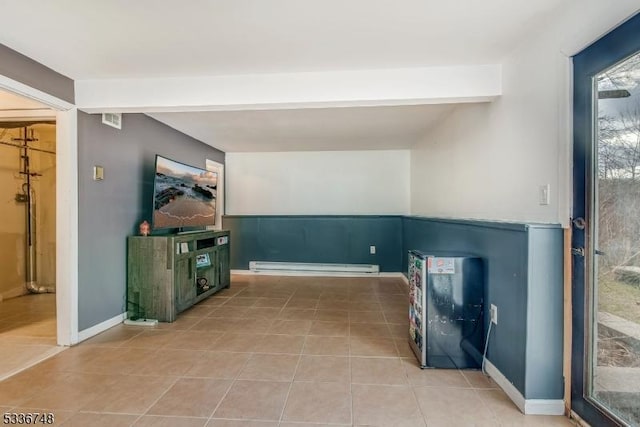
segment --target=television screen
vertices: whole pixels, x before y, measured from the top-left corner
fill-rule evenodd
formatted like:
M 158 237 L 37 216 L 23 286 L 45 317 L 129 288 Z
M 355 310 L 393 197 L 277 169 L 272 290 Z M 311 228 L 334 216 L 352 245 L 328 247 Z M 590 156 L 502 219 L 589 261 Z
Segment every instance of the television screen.
M 217 182 L 218 177 L 216 172 L 209 171 L 171 160 L 158 155 L 156 155 L 156 163 L 154 191 L 153 228 L 177 228 L 210 226 L 215 224 L 216 210 Z

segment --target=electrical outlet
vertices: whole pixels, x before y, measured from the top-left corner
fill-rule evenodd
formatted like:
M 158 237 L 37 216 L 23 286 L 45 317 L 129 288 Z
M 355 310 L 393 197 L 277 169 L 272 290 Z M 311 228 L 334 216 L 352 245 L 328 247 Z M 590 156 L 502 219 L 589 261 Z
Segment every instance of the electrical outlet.
M 490 310 L 490 314 L 491 322 L 497 325 L 498 317 L 498 310 L 496 305 L 492 304 L 491 303 Z
M 376 254 L 376 247 L 375 245 L 371 245 L 370 248 L 370 254 Z

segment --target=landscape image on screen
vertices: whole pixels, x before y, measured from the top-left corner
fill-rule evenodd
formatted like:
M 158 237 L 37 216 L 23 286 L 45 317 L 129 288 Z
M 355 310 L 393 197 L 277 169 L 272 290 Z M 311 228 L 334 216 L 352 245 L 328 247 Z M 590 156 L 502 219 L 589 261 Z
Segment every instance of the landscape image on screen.
M 161 157 L 157 155 L 154 195 L 153 228 L 175 228 L 209 226 L 215 223 L 217 187 L 217 173 L 193 167 Z

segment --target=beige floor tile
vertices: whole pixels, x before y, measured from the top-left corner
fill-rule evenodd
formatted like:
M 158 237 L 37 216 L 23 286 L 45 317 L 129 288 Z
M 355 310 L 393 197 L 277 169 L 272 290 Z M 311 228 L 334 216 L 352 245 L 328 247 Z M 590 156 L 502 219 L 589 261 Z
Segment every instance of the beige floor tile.
M 262 337 L 255 352 L 266 353 L 277 353 L 300 354 L 304 345 L 305 337 L 303 336 L 289 335 L 272 335 L 268 334 L 262 336 Z
M 299 335 L 307 335 L 312 325 L 312 320 L 283 320 L 279 319 L 274 321 L 271 325 L 268 331 L 269 334 L 276 334 Z
M 252 381 L 244 381 L 238 380 L 233 385 L 215 412 L 213 417 L 220 418 L 264 420 L 279 420 L 281 415 L 290 386 L 290 382 Z
M 232 382 L 228 380 L 193 378 L 180 378 L 149 410 L 146 415 L 167 415 L 180 416 L 209 417 L 225 394 Z
M 323 423 L 334 423 L 349 424 L 351 421 L 351 405 L 350 386 L 344 383 L 312 382 L 296 382 L 291 387 L 283 415 L 283 421 L 293 421 Z
M 405 386 L 389 386 L 352 384 L 352 391 L 354 424 L 360 425 L 383 426 L 426 426 L 411 387 Z
M 409 328 L 408 324 L 402 324 L 388 323 L 387 325 L 389 328 L 391 336 L 395 339 L 405 339 L 408 337 L 409 333 Z
M 152 356 L 153 357 L 137 369 L 134 373 L 141 375 L 168 376 L 178 376 L 183 375 L 195 364 L 202 358 L 205 352 L 197 350 L 188 350 L 162 349 Z
M 241 317 L 230 318 L 222 317 L 206 317 L 208 318 L 203 318 L 189 329 L 192 331 L 215 332 L 230 332 L 237 330 L 246 329 L 246 321 Z M 247 333 L 250 331 L 245 331 L 243 332 Z
M 278 316 L 279 319 L 292 320 L 311 320 L 315 319 L 316 313 L 316 309 L 296 308 L 283 308 Z
M 303 355 L 296 371 L 295 376 L 295 381 L 313 381 L 336 382 L 350 382 L 350 362 L 348 357 L 334 356 L 317 356 Z
M 291 422 L 281 422 L 278 427 L 330 427 L 349 426 L 353 426 L 350 424 L 337 424 L 333 423 L 329 424 L 321 423 L 311 423 Z M 371 426 L 367 426 L 365 427 L 369 427 Z
M 251 319 L 266 319 L 273 320 L 277 319 L 279 315 L 281 310 L 280 308 L 262 307 L 249 307 L 245 313 L 245 317 Z
M 77 371 L 77 368 L 84 365 L 104 352 L 104 349 L 97 346 L 74 346 L 44 361 L 38 365 L 39 368 L 43 368 L 48 370 L 63 371 Z
M 221 352 L 206 352 L 200 359 L 199 358 L 183 376 L 190 377 L 216 378 L 223 379 L 234 379 L 245 365 L 251 354 L 247 353 Z
M 400 357 L 409 358 L 415 358 L 415 355 L 409 344 L 408 339 L 408 337 L 404 338 L 398 338 L 394 339 L 394 341 Z
M 46 409 L 54 411 L 59 409 L 64 410 L 76 411 L 80 409 L 97 395 L 101 394 L 105 387 L 113 384 L 113 376 L 93 374 L 69 373 L 52 384 L 39 390 L 29 398 L 20 404 L 22 406 Z
M 381 358 L 369 357 L 365 358 L 357 357 L 351 357 L 351 380 L 353 383 L 368 384 L 406 385 L 408 383 L 406 375 L 402 365 L 402 361 L 398 358 Z
M 338 310 L 347 311 L 350 304 L 348 300 L 338 300 L 320 299 L 317 308 L 321 310 Z
M 163 330 L 148 330 L 138 334 L 122 344 L 122 347 L 133 348 L 133 347 L 138 348 L 157 349 L 167 344 L 178 332 Z
M 221 351 L 244 352 L 252 352 L 258 349 L 258 345 L 262 336 L 262 335 L 247 333 L 249 334 L 226 333 L 217 340 L 212 348 L 213 351 Z
M 113 382 L 104 388 L 84 405 L 80 410 L 91 412 L 100 412 L 142 414 L 175 383 L 176 378 L 164 377 L 121 375 L 113 376 Z
M 386 320 L 384 316 L 382 311 L 350 311 L 349 315 L 349 319 L 350 323 L 365 323 L 369 324 L 386 323 Z
M 184 311 L 180 313 L 180 316 L 185 317 L 204 317 L 209 316 L 212 312 L 217 310 L 220 306 L 214 306 L 201 304 L 197 304 L 192 306 Z
M 461 372 L 456 369 L 436 369 L 432 368 L 420 369 L 416 358 L 404 358 L 403 365 L 410 384 L 415 385 L 445 388 L 453 387 L 460 388 L 472 388 Z
M 217 340 L 225 334 L 222 332 L 192 331 L 182 331 L 173 334 L 163 347 L 165 349 L 205 350 L 213 349 Z
M 276 422 L 264 421 L 242 420 L 233 420 L 215 419 L 211 419 L 205 427 L 276 427 L 280 425 Z
M 299 309 L 316 309 L 320 300 L 312 298 L 291 298 L 284 307 L 290 309 L 296 308 Z
M 73 370 L 76 372 L 104 374 L 125 374 L 137 372 L 137 370 L 147 364 L 154 356 L 157 351 L 156 349 L 130 348 L 119 347 L 117 348 L 111 348 L 101 347 L 102 352 L 94 357 L 75 366 Z
M 238 378 L 245 380 L 260 380 L 283 381 L 292 381 L 294 376 L 299 359 L 298 355 L 274 354 L 253 354 L 241 371 Z
M 246 318 L 242 319 L 240 323 L 232 325 L 227 329 L 229 332 L 242 333 L 247 333 L 266 334 L 274 320 L 264 319 L 250 319 Z
M 31 396 L 39 392 L 44 388 L 56 384 L 63 384 L 70 373 L 57 371 L 46 371 L 35 367 L 17 374 L 1 382 L 0 383 L 0 404 L 12 406 L 16 406 L 28 401 Z
M 473 388 L 484 389 L 499 389 L 498 385 L 488 376 L 484 375 L 481 370 L 462 370 L 461 372 L 466 379 Z
M 320 355 L 334 355 L 345 356 L 349 355 L 349 337 L 335 337 L 313 336 L 307 336 L 303 350 L 303 354 Z
M 229 301 L 232 297 L 219 296 L 216 294 L 213 295 L 201 301 L 199 304 L 205 305 L 218 306 L 223 305 Z
M 407 308 L 401 312 L 397 311 L 383 311 L 385 319 L 386 319 L 387 323 L 394 323 L 403 324 L 408 322 L 408 302 L 407 304 Z
M 425 418 L 427 425 L 432 426 L 494 426 L 498 425 L 498 421 L 493 414 L 480 398 L 475 390 L 469 389 L 432 387 L 414 387 L 414 391 Z
M 390 338 L 391 336 L 390 331 L 386 324 L 387 323 L 350 323 L 350 335 L 353 336 L 373 337 L 384 338 Z
M 255 303 L 255 307 L 260 307 L 279 308 L 283 308 L 288 301 L 288 298 L 280 298 L 262 297 Z
M 254 306 L 259 299 L 258 297 L 246 297 L 237 296 L 230 298 L 223 304 L 227 307 L 249 307 Z
M 349 318 L 349 312 L 345 310 L 328 310 L 318 309 L 316 313 L 315 320 L 327 321 L 331 321 L 348 322 Z
M 245 306 L 243 307 L 231 306 L 225 305 L 217 307 L 208 315 L 211 317 L 218 317 L 230 319 L 237 318 L 241 318 L 245 316 L 247 311 L 250 308 Z
M 391 338 L 381 338 L 365 336 L 350 336 L 350 350 L 352 356 L 367 356 L 390 357 L 395 357 L 399 355 L 394 342 Z
M 344 321 L 324 321 L 314 320 L 308 335 L 331 336 L 343 336 L 345 337 L 349 335 L 349 323 Z
M 129 427 L 139 417 L 135 415 L 107 414 L 95 413 L 77 413 L 61 424 L 65 427 L 85 427 L 89 426 L 94 427 Z
M 182 417 L 162 416 L 156 416 L 146 415 L 137 420 L 133 427 L 203 427 L 207 424 L 208 418 Z

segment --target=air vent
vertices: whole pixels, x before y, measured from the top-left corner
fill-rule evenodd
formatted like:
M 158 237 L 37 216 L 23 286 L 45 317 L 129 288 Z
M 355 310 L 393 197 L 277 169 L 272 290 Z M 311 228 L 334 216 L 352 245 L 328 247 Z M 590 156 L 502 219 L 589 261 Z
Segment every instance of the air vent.
M 120 113 L 103 113 L 102 116 L 102 123 L 115 128 L 120 129 L 122 128 L 122 114 Z

